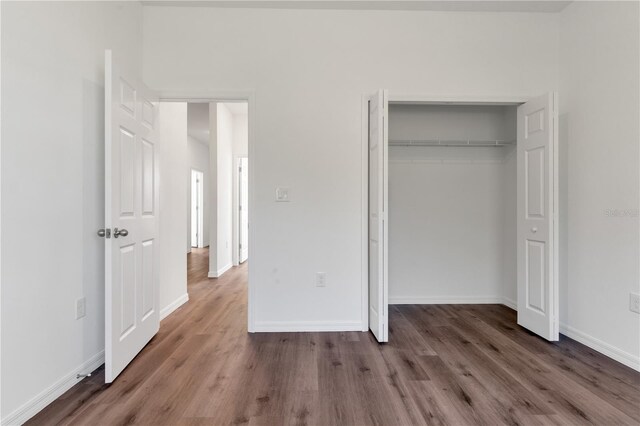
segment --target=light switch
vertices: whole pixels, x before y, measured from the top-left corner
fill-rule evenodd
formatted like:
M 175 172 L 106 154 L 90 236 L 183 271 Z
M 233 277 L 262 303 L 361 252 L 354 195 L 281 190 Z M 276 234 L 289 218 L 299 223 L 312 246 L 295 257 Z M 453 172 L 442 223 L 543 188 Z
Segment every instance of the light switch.
M 290 200 L 289 192 L 289 188 L 285 187 L 280 187 L 276 188 L 276 202 L 289 202 Z

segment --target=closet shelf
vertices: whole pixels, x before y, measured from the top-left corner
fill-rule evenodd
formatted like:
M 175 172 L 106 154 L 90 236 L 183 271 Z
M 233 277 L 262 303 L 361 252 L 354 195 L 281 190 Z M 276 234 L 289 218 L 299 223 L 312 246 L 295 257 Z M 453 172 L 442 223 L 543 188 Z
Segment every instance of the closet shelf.
M 399 146 L 403 147 L 420 146 L 443 146 L 466 147 L 501 147 L 509 145 L 513 145 L 517 142 L 513 140 L 437 140 L 389 140 L 389 146 Z

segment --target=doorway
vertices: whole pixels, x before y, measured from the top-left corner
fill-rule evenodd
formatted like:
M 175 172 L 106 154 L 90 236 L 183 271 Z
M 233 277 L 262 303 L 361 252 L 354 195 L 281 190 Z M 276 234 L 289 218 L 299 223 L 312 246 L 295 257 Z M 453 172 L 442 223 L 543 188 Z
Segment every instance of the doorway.
M 204 176 L 203 172 L 191 168 L 191 230 L 190 228 L 191 244 L 191 248 L 204 248 L 204 216 L 203 212 L 204 190 Z

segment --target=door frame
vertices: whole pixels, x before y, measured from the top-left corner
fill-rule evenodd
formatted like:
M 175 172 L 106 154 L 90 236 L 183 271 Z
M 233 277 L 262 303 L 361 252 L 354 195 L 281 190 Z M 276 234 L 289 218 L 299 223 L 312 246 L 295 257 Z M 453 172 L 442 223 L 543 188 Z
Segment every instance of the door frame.
M 368 281 L 368 207 L 369 203 L 368 170 L 368 124 L 369 119 L 368 102 L 371 93 L 375 92 L 375 88 L 369 92 L 362 94 L 361 99 L 361 224 L 361 331 L 368 332 L 369 328 L 368 307 L 369 292 Z M 403 103 L 469 105 L 522 105 L 540 94 L 527 95 L 452 95 L 422 94 L 418 92 L 401 92 L 389 90 L 388 95 L 389 104 Z M 556 243 L 553 251 L 556 259 L 554 275 L 558 277 L 558 248 Z M 556 170 L 555 196 L 558 197 L 557 168 Z M 557 230 L 557 209 L 554 216 Z
M 256 183 L 254 170 L 255 152 L 256 94 L 254 90 L 201 90 L 188 89 L 180 90 L 165 90 L 156 88 L 159 95 L 159 102 L 176 102 L 199 103 L 222 102 L 248 102 L 248 144 L 249 178 L 249 205 L 255 205 L 255 187 Z M 252 277 L 256 276 L 254 270 L 257 262 L 250 262 L 248 266 L 247 307 L 247 328 L 250 333 L 255 332 L 255 284 Z M 249 216 L 249 246 L 255 246 L 256 224 L 254 218 L 256 209 L 249 209 Z
M 202 233 L 204 229 L 204 202 L 205 192 L 203 188 L 204 186 L 204 172 L 196 168 L 192 167 L 190 169 L 190 186 L 191 190 L 189 196 L 190 206 L 191 210 L 191 214 L 189 219 L 190 229 L 189 227 L 190 245 L 190 249 L 193 248 L 191 238 L 191 233 L 193 224 L 192 217 L 192 213 L 193 201 L 192 197 L 193 193 L 192 182 L 194 172 L 199 173 L 203 178 L 201 193 L 202 191 L 202 197 L 201 204 L 198 215 L 199 223 L 202 218 L 202 229 L 200 229 L 200 224 L 198 224 L 198 232 L 199 230 L 197 241 L 196 248 L 204 248 L 204 239 Z

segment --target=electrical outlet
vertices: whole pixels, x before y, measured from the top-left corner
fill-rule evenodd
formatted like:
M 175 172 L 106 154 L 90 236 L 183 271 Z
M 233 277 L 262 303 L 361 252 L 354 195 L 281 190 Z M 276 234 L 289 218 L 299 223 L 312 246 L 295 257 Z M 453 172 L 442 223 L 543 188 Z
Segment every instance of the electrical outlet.
M 86 315 L 86 301 L 85 297 L 83 297 L 76 300 L 76 319 L 80 319 Z
M 289 202 L 290 200 L 290 191 L 288 187 L 277 187 L 276 190 L 276 202 Z
M 629 300 L 629 310 L 633 312 L 640 313 L 640 294 L 634 293 L 630 293 Z
M 316 275 L 316 287 L 326 287 L 326 273 L 324 272 L 317 272 Z

